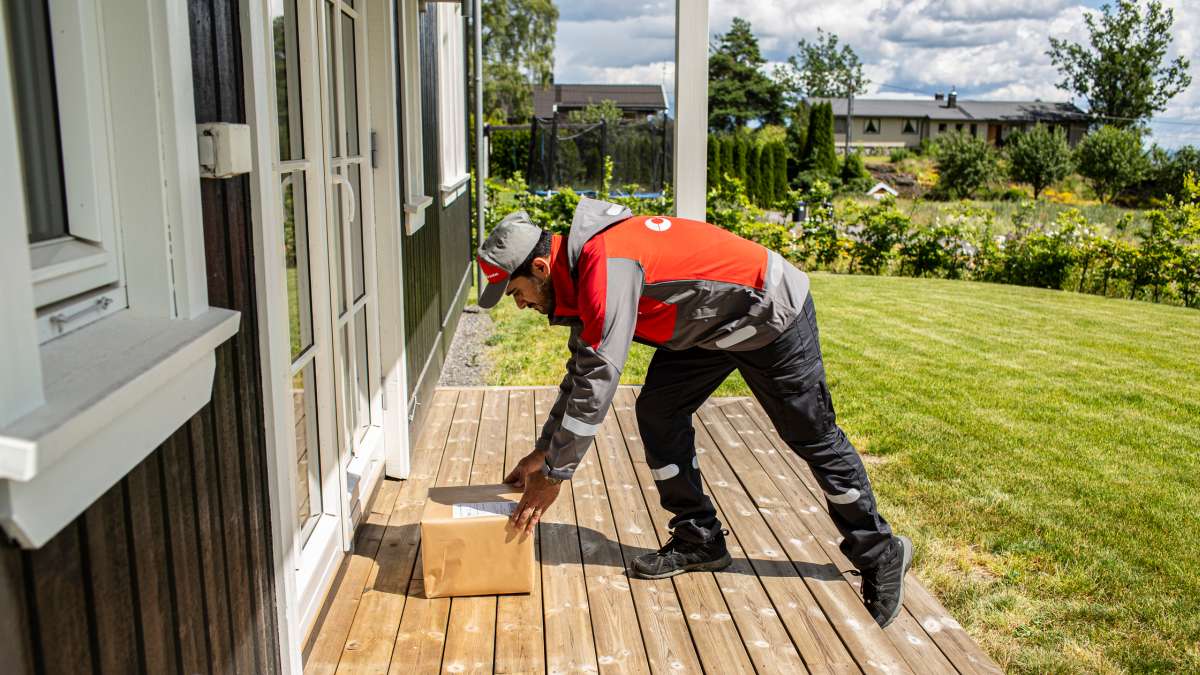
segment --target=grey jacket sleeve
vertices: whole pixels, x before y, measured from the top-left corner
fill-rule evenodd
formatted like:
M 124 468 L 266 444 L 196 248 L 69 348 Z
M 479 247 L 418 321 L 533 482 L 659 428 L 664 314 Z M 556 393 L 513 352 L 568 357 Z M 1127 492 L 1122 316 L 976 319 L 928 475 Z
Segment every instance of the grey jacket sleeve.
M 642 290 L 643 274 L 639 263 L 628 259 L 614 258 L 608 260 L 604 297 L 593 300 L 594 307 L 587 307 L 588 301 L 581 297 L 581 312 L 584 317 L 584 325 L 576 341 L 573 362 L 565 380 L 570 387 L 558 429 L 553 431 L 547 451 L 546 474 L 555 478 L 570 479 L 590 446 L 606 414 L 618 386 L 621 373 L 626 361 L 636 326 L 638 304 Z M 600 336 L 597 343 L 589 342 L 589 333 Z
M 560 384 L 556 399 L 544 424 L 540 434 L 534 445 L 534 449 L 543 452 L 548 451 L 553 434 L 558 430 L 570 396 L 572 384 L 572 378 L 575 368 L 576 354 L 580 325 L 572 325 L 568 345 L 570 355 L 566 363 L 566 372 Z

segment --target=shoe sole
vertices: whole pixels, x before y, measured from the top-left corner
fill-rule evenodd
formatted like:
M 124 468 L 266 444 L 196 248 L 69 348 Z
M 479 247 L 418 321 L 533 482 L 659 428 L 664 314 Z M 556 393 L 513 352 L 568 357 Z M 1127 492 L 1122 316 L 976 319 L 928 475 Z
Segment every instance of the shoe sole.
M 897 603 L 896 608 L 893 612 L 885 621 L 880 624 L 880 628 L 886 628 L 899 614 L 902 610 L 903 606 L 905 577 L 911 565 L 913 554 L 913 546 L 910 539 L 901 535 L 899 538 L 903 548 L 903 570 L 899 592 L 899 599 Z
M 731 565 L 732 561 L 731 556 L 727 554 L 721 558 L 714 561 L 693 564 L 667 572 L 659 574 L 648 574 L 632 569 L 630 570 L 635 578 L 654 580 L 669 578 L 681 574 L 689 572 L 713 572 L 721 570 Z

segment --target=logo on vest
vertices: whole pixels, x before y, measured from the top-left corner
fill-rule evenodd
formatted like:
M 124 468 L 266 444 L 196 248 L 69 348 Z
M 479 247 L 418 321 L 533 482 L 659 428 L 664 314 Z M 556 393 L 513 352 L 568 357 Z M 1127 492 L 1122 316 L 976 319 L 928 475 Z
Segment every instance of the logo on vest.
M 649 218 L 645 221 L 645 225 L 647 228 L 657 232 L 663 232 L 669 229 L 672 224 L 669 219 L 660 217 L 652 217 L 654 218 Z

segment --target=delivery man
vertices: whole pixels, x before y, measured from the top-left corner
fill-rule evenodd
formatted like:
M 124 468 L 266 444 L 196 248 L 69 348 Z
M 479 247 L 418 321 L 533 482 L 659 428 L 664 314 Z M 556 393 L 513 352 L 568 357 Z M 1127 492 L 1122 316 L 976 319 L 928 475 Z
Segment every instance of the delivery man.
M 864 602 L 880 626 L 886 626 L 901 609 L 904 574 L 911 564 L 912 544 L 906 537 L 894 536 L 878 510 L 862 461 L 838 425 L 826 383 L 808 277 L 776 253 L 708 223 L 666 216 L 634 216 L 627 207 L 586 198 L 580 200 L 568 236 L 551 235 L 530 222 L 525 212 L 508 215 L 478 249 L 478 263 L 488 282 L 479 298 L 480 307 L 491 308 L 506 294 L 521 308 L 543 312 L 552 324 L 570 326 L 570 356 L 558 395 L 533 449 L 505 479 L 525 491 L 513 517 L 517 525 L 531 531 L 584 457 L 612 401 L 633 340 L 656 347 L 635 409 L 648 461 L 663 508 L 673 514 L 670 540 L 659 550 L 632 560 L 631 574 L 656 580 L 685 572 L 721 570 L 732 562 L 712 503 L 703 491 L 691 416 L 734 369 L 738 370 L 790 448 L 807 462 L 825 494 L 833 521 L 843 536 L 841 549 L 862 575 Z

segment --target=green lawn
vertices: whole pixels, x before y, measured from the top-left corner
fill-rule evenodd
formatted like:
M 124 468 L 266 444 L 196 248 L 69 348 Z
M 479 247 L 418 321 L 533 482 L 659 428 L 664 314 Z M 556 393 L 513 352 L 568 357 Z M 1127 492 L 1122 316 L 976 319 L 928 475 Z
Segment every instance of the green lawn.
M 955 615 L 1003 666 L 1017 672 L 1200 671 L 1200 319 L 1195 310 L 1052 291 L 954 281 L 815 274 L 812 282 L 828 371 L 840 422 L 866 457 L 884 515 L 918 544 L 917 571 Z M 541 315 L 521 313 L 506 298 L 494 313 L 498 328 L 491 340 L 492 384 L 557 384 L 561 377 L 566 329 L 547 327 Z M 651 351 L 636 345 L 622 381 L 641 382 Z M 718 394 L 745 394 L 744 384 L 734 377 Z

